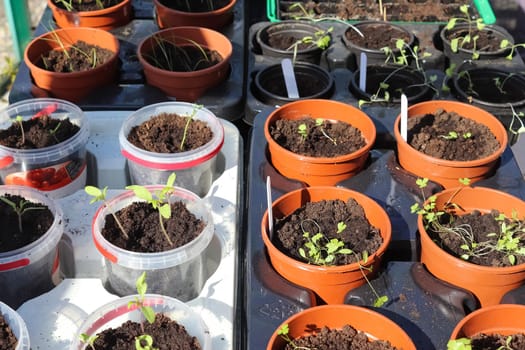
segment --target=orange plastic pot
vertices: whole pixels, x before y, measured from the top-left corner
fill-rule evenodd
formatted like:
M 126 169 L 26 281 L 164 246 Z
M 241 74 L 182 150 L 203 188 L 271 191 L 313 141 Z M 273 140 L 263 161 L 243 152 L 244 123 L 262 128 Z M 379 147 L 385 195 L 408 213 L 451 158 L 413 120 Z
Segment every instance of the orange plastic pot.
M 157 18 L 157 23 L 160 28 L 164 28 L 186 26 L 193 26 L 204 27 L 216 30 L 219 30 L 233 21 L 233 10 L 236 0 L 230 0 L 226 6 L 212 11 L 200 12 L 190 12 L 177 10 L 165 5 L 165 3 L 169 3 L 169 1 L 154 0 Z
M 175 97 L 178 101 L 194 102 L 210 88 L 222 83 L 229 76 L 230 68 L 230 60 L 233 48 L 229 39 L 221 33 L 207 28 L 197 27 L 175 27 L 159 31 L 149 36 L 142 41 L 138 48 L 138 58 L 143 67 L 147 83 L 158 88 L 171 97 Z M 166 40 L 176 45 L 186 46 L 191 45 L 192 41 L 203 47 L 213 51 L 214 49 L 222 56 L 223 60 L 217 64 L 208 68 L 189 72 L 179 72 L 161 69 L 156 67 L 148 62 L 147 57 L 151 57 L 154 49 L 158 43 L 159 39 Z
M 71 27 L 69 28 L 57 29 L 34 38 L 27 46 L 24 55 L 24 61 L 29 68 L 31 76 L 35 85 L 39 88 L 44 90 L 53 97 L 67 100 L 73 102 L 78 102 L 96 88 L 106 85 L 116 81 L 118 77 L 118 59 L 119 43 L 115 36 L 109 32 L 100 29 L 80 27 Z M 115 53 L 110 60 L 104 64 L 92 69 L 86 71 L 70 72 L 54 72 L 41 68 L 36 64 L 41 60 L 41 56 L 52 50 L 61 49 L 60 41 L 66 49 L 80 40 L 107 49 Z
M 353 198 L 363 207 L 370 224 L 378 228 L 383 239 L 383 243 L 376 252 L 370 255 L 366 263 L 360 262 L 366 269 L 360 270 L 358 263 L 338 266 L 320 266 L 302 262 L 288 256 L 275 247 L 270 239 L 268 231 L 268 212 L 266 211 L 262 219 L 261 228 L 263 242 L 267 250 L 273 268 L 286 279 L 302 287 L 313 290 L 326 304 L 340 304 L 344 302 L 345 295 L 350 290 L 366 283 L 363 273 L 370 279 L 377 272 L 381 259 L 391 240 L 391 222 L 385 210 L 373 200 L 363 194 L 349 189 L 329 186 L 319 186 L 299 189 L 285 194 L 272 203 L 273 216 L 275 220 L 285 217 L 308 202 L 339 199 L 346 202 L 349 198 Z
M 508 292 L 522 285 L 525 281 L 525 264 L 506 267 L 494 267 L 477 265 L 453 256 L 446 252 L 432 240 L 425 229 L 422 216 L 418 215 L 418 226 L 421 244 L 421 261 L 434 276 L 449 283 L 472 292 L 483 307 L 498 304 L 503 296 Z M 510 218 L 515 210 L 520 218 L 525 216 L 525 202 L 518 198 L 504 192 L 493 189 L 481 187 L 463 187 L 453 198 L 453 202 L 463 208 L 465 214 L 475 210 L 485 213 L 495 208 Z M 457 189 L 451 188 L 438 193 L 436 200 L 436 206 L 440 211 Z
M 480 333 L 489 334 L 495 334 L 508 335 L 525 332 L 525 305 L 509 304 L 501 304 L 479 309 L 469 314 L 458 323 L 451 334 L 450 339 L 456 339 L 465 337 L 470 338 Z
M 110 30 L 124 25 L 131 21 L 132 17 L 132 4 L 131 0 L 125 0 L 113 6 L 99 10 L 89 11 L 69 11 L 57 6 L 55 0 L 47 0 L 48 5 L 51 10 L 57 26 L 62 28 L 69 27 L 90 27 L 105 30 Z
M 433 100 L 415 104 L 408 108 L 408 118 L 433 113 L 440 108 L 448 112 L 455 112 L 464 117 L 486 125 L 495 136 L 500 145 L 497 151 L 487 157 L 470 161 L 457 161 L 445 160 L 429 156 L 412 148 L 400 135 L 400 114 L 396 120 L 394 126 L 394 135 L 396 140 L 398 161 L 403 168 L 419 177 L 426 178 L 438 183 L 447 188 L 458 186 L 458 178 L 469 178 L 472 184 L 491 175 L 495 168 L 499 158 L 507 146 L 508 142 L 507 132 L 499 120 L 490 113 L 480 108 L 461 102 L 441 100 Z
M 415 350 L 416 348 L 413 342 L 404 330 L 391 320 L 375 311 L 363 307 L 348 305 L 324 305 L 310 308 L 293 315 L 282 323 L 273 333 L 267 345 L 267 350 L 280 350 L 284 349 L 286 342 L 277 332 L 283 325 L 287 324 L 289 328 L 289 336 L 293 339 L 304 336 L 311 335 L 312 324 L 320 328 L 326 326 L 332 329 L 339 329 L 347 324 L 353 327 L 357 330 L 366 333 L 370 340 L 383 340 L 388 341 L 394 346 L 399 349 L 408 350 Z
M 334 185 L 343 180 L 350 178 L 362 169 L 367 159 L 376 137 L 376 128 L 370 117 L 356 107 L 338 101 L 319 99 L 305 99 L 286 104 L 273 111 L 268 117 L 265 123 L 264 132 L 268 147 L 271 162 L 278 172 L 286 177 L 304 182 L 309 186 Z M 360 130 L 367 145 L 352 153 L 331 158 L 319 157 L 313 157 L 297 154 L 286 149 L 278 144 L 270 135 L 270 127 L 279 119 L 297 120 L 305 117 L 322 118 L 336 122 L 340 121 L 345 122 Z

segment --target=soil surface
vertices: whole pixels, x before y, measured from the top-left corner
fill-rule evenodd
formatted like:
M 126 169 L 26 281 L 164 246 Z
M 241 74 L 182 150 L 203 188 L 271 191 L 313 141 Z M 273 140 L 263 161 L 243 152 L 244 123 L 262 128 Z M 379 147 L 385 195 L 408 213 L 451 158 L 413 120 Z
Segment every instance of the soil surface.
M 304 36 L 294 35 L 295 33 L 288 32 L 286 33 L 273 33 L 270 35 L 268 37 L 267 45 L 275 49 L 292 52 L 295 50 L 304 50 L 312 48 L 316 46 L 314 43 L 307 43 L 301 42 Z
M 14 121 L 9 128 L 0 130 L 0 145 L 11 148 L 22 149 L 38 149 L 58 144 L 73 137 L 80 129 L 78 125 L 72 123 L 69 118 L 61 119 L 56 119 L 45 115 L 40 117 L 27 120 L 20 122 Z
M 115 214 L 129 237 L 129 239 L 125 239 L 114 218 L 110 213 L 105 217 L 105 224 L 101 233 L 111 243 L 121 248 L 131 251 L 149 253 L 165 251 L 170 250 L 185 245 L 197 237 L 202 231 L 207 224 L 199 219 L 187 209 L 185 204 L 179 201 L 171 204 L 171 218 L 163 220 L 164 226 L 173 244 L 171 246 L 165 237 L 160 226 L 159 216 L 159 212 L 152 207 L 149 203 L 143 202 L 135 202 L 116 212 Z
M 0 197 L 0 222 L 2 225 L 0 232 L 0 253 L 14 250 L 25 246 L 38 239 L 46 233 L 51 226 L 54 220 L 54 216 L 47 206 L 43 204 L 30 202 L 21 196 L 6 194 Z M 18 214 L 13 210 L 12 206 L 6 203 L 2 198 L 4 198 L 15 204 L 17 208 L 21 207 L 25 209 L 22 214 L 20 223 Z M 22 232 L 20 229 L 21 224 Z
M 408 118 L 408 143 L 417 150 L 430 156 L 446 160 L 465 161 L 480 159 L 488 156 L 494 153 L 500 146 L 499 142 L 489 128 L 484 125 L 459 115 L 454 112 L 447 112 L 441 109 L 439 109 L 432 114 L 418 116 Z M 453 137 L 454 132 L 457 137 Z
M 471 338 L 472 350 L 497 349 L 525 349 L 525 334 L 521 333 L 514 334 L 510 335 L 492 334 L 489 335 L 481 333 Z M 508 345 L 506 341 L 509 336 L 513 338 Z
M 299 253 L 300 247 L 307 251 L 305 245 L 309 240 L 302 235 L 307 231 L 312 238 L 316 233 L 321 233 L 325 236 L 319 241 L 320 245 L 324 245 L 334 238 L 344 242 L 344 247 L 352 250 L 356 254 L 336 254 L 333 265 L 345 265 L 362 260 L 365 251 L 370 255 L 377 251 L 383 241 L 378 229 L 370 225 L 365 215 L 364 209 L 353 199 L 349 198 L 347 202 L 340 200 L 325 200 L 317 202 L 309 202 L 289 215 L 276 222 L 273 242 L 276 247 L 284 253 L 293 258 L 300 261 L 309 262 Z M 338 233 L 338 223 L 343 223 L 347 226 Z M 323 254 L 324 259 L 327 254 Z
M 151 336 L 153 340 L 152 348 L 156 348 L 160 350 L 176 349 L 193 350 L 200 350 L 201 346 L 197 338 L 188 334 L 184 326 L 180 325 L 163 314 L 157 314 L 154 323 L 144 322 L 143 325 L 144 329 L 142 329 L 141 324 L 131 321 L 127 321 L 118 328 L 108 329 L 98 334 L 98 338 L 94 341 L 94 350 L 136 350 L 135 341 L 136 337 L 146 334 Z
M 336 17 L 346 20 L 380 20 L 395 21 L 420 22 L 446 22 L 451 17 L 463 17 L 458 8 L 464 4 L 471 4 L 471 2 L 466 0 L 394 0 L 383 0 L 382 2 L 385 12 L 381 13 L 378 0 L 331 0 L 325 1 L 319 0 L 309 1 L 304 1 L 305 5 L 305 9 L 313 14 L 314 18 L 325 17 Z M 291 9 L 289 7 L 298 1 L 288 0 L 279 0 L 279 7 L 281 12 L 280 19 L 289 19 L 304 16 L 304 14 L 299 8 Z
M 6 321 L 2 314 L 0 314 L 0 349 L 3 350 L 15 350 L 17 345 L 18 341 L 16 337 L 12 331 L 9 325 Z
M 512 264 L 508 257 L 509 252 L 495 249 L 501 236 L 502 232 L 501 228 L 502 222 L 495 219 L 500 213 L 494 210 L 490 213 L 482 214 L 478 211 L 459 216 L 454 216 L 453 222 L 449 224 L 451 217 L 447 214 L 440 216 L 440 222 L 446 227 L 460 228 L 461 237 L 458 233 L 444 232 L 438 232 L 430 228 L 428 230 L 429 235 L 446 251 L 455 256 L 460 257 L 468 252 L 461 247 L 467 242 L 463 237 L 471 237 L 470 240 L 478 245 L 475 249 L 476 253 L 469 256 L 468 261 L 477 265 L 490 266 L 510 266 L 525 263 L 525 255 L 513 254 L 515 258 L 515 264 Z M 525 222 L 520 221 L 521 231 L 516 232 L 512 237 L 522 242 L 525 242 Z M 507 227 L 512 227 L 510 222 L 507 218 L 506 223 Z M 518 247 L 523 245 L 523 243 L 518 243 Z
M 359 47 L 369 49 L 379 50 L 384 47 L 389 47 L 393 50 L 397 51 L 396 46 L 396 40 L 401 39 L 407 43 L 410 41 L 410 37 L 408 33 L 396 27 L 391 26 L 387 23 L 374 23 L 369 25 L 359 25 L 358 28 L 363 35 L 362 37 L 357 31 L 350 28 L 346 30 L 344 35 L 348 41 Z
M 488 103 L 501 104 L 514 104 L 525 100 L 525 79 L 523 76 L 511 73 L 505 76 L 493 74 L 488 73 L 484 70 L 476 70 L 470 71 L 464 71 L 459 73 L 457 79 L 458 88 L 467 95 L 467 98 L 474 99 Z M 511 109 L 508 105 L 504 107 Z
M 270 133 L 272 137 L 278 144 L 294 153 L 314 157 L 334 157 L 352 153 L 365 146 L 366 142 L 362 135 L 360 130 L 343 121 L 333 122 L 327 120 L 319 119 L 319 125 L 317 125 L 318 120 L 305 116 L 305 118 L 295 120 L 285 119 L 280 119 L 276 121 L 274 125 L 270 126 Z
M 115 54 L 114 52 L 100 47 L 96 45 L 89 44 L 83 41 L 77 41 L 65 51 L 57 49 L 49 51 L 47 55 L 43 55 L 41 59 L 37 64 L 40 68 L 56 72 L 77 72 L 90 70 L 99 66 L 109 61 Z
M 203 0 L 197 1 L 193 0 L 189 1 L 185 0 L 161 0 L 160 3 L 167 7 L 177 10 L 187 12 L 207 12 L 223 8 L 224 7 L 229 4 L 230 0 Z
M 471 33 L 471 38 L 478 36 L 478 39 L 475 41 L 473 40 L 463 43 L 463 39 L 469 32 L 468 27 L 463 29 L 460 27 L 446 31 L 445 37 L 449 40 L 459 38 L 458 47 L 462 48 L 466 50 L 475 50 L 478 52 L 494 52 L 500 50 L 500 44 L 503 38 L 501 35 L 494 31 L 489 29 L 481 30 L 473 29 Z
M 348 324 L 339 329 L 330 329 L 326 326 L 320 329 L 318 328 L 312 330 L 312 335 L 294 339 L 293 341 L 294 347 L 292 344 L 288 343 L 284 349 L 286 350 L 305 349 L 328 350 L 339 350 L 343 349 L 362 350 L 393 350 L 398 348 L 391 345 L 390 342 L 381 340 L 369 340 L 365 333 L 357 330 Z M 312 324 L 313 328 L 316 326 Z
M 210 142 L 213 137 L 213 133 L 207 123 L 196 119 L 189 119 L 189 116 L 183 116 L 173 113 L 162 113 L 155 116 L 139 125 L 132 128 L 127 137 L 128 141 L 137 147 L 151 152 L 162 153 L 178 153 L 198 148 Z M 186 135 L 182 149 L 181 144 L 184 137 L 184 132 L 187 124 Z
M 124 0 L 72 0 L 70 4 L 73 8 L 73 11 L 92 11 L 99 10 L 111 7 L 116 5 L 122 2 Z M 65 5 L 64 7 L 63 1 L 54 0 L 54 2 L 57 7 L 67 10 L 69 10 Z
M 190 45 L 176 45 L 168 41 L 164 40 L 161 45 L 157 46 L 153 49 L 153 52 L 144 57 L 151 65 L 164 70 L 176 72 L 190 72 L 205 69 L 214 66 L 223 60 L 223 58 L 219 52 L 207 48 Z

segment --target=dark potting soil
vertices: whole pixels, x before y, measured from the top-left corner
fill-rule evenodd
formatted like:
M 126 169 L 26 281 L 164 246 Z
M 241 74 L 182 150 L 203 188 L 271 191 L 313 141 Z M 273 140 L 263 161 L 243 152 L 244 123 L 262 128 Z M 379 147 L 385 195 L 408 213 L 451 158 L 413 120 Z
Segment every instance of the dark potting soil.
M 46 205 L 39 203 L 33 203 L 20 196 L 14 195 L 6 194 L 0 197 L 0 222 L 2 225 L 0 232 L 0 252 L 8 252 L 25 246 L 38 239 L 48 231 L 54 221 L 54 217 L 52 213 Z M 14 203 L 17 208 L 26 208 L 21 217 L 21 223 L 19 221 L 19 215 L 13 210 L 12 206 L 3 201 L 2 197 Z M 20 223 L 22 228 L 20 231 Z
M 16 337 L 12 331 L 9 325 L 6 321 L 2 314 L 0 314 L 0 350 L 15 350 L 17 345 L 18 341 Z
M 315 47 L 315 44 L 311 43 L 307 43 L 301 42 L 304 36 L 294 35 L 294 33 L 273 33 L 268 36 L 268 40 L 267 44 L 271 47 L 275 49 L 293 52 L 295 50 L 304 50 L 309 49 Z
M 215 10 L 220 9 L 226 6 L 231 0 L 202 0 L 198 1 L 192 0 L 161 0 L 160 3 L 167 7 L 177 10 L 187 12 L 209 12 Z
M 343 121 L 333 122 L 329 120 L 316 119 L 305 116 L 305 118 L 295 120 L 285 119 L 278 119 L 273 126 L 270 126 L 270 133 L 272 137 L 278 144 L 294 153 L 314 157 L 334 157 L 352 153 L 365 146 L 366 142 L 362 135 L 360 130 Z M 304 124 L 304 132 L 300 131 Z M 320 124 L 316 125 L 318 120 Z
M 446 160 L 465 161 L 480 159 L 488 156 L 495 152 L 500 146 L 499 142 L 489 128 L 482 124 L 461 116 L 454 112 L 447 112 L 439 108 L 435 113 L 408 118 L 408 143 L 417 150 L 430 156 Z M 451 133 L 456 133 L 457 137 L 454 138 Z
M 128 321 L 123 323 L 120 327 L 108 329 L 99 333 L 94 343 L 95 350 L 136 350 L 135 338 L 145 334 L 150 335 L 153 340 L 152 348 L 156 348 L 160 350 L 176 349 L 193 350 L 200 350 L 201 346 L 197 338 L 188 334 L 184 326 L 179 324 L 175 321 L 163 314 L 156 314 L 154 323 L 144 322 L 142 326 L 138 322 Z
M 69 139 L 75 135 L 80 129 L 78 125 L 72 123 L 69 118 L 61 119 L 56 119 L 45 115 L 40 117 L 27 120 L 20 122 L 14 121 L 9 128 L 0 130 L 0 145 L 12 148 L 23 149 L 38 149 L 55 145 Z
M 472 350 L 501 349 L 525 349 L 525 334 L 519 333 L 509 335 L 493 334 L 486 334 L 480 333 L 470 338 L 471 342 Z M 507 345 L 506 341 L 510 336 L 512 340 Z
M 154 51 L 144 58 L 152 65 L 160 69 L 176 72 L 190 72 L 205 69 L 214 66 L 223 60 L 223 57 L 215 50 L 211 50 L 205 47 L 199 47 L 191 45 L 176 45 L 168 41 L 164 40 L 161 46 L 157 46 L 152 50 Z
M 273 242 L 278 249 L 289 256 L 297 260 L 307 262 L 300 254 L 299 249 L 303 248 L 306 252 L 305 244 L 309 241 L 302 234 L 308 231 L 311 237 L 320 232 L 325 236 L 318 242 L 323 246 L 334 238 L 344 242 L 344 247 L 352 250 L 356 254 L 337 254 L 332 265 L 345 265 L 362 260 L 365 251 L 370 255 L 376 252 L 383 241 L 379 231 L 368 222 L 363 208 L 354 199 L 349 198 L 347 202 L 340 200 L 324 200 L 316 202 L 309 202 L 292 213 L 276 222 Z M 347 225 L 339 234 L 338 226 L 341 222 Z
M 81 41 L 77 41 L 70 47 L 66 49 L 67 53 L 60 49 L 51 50 L 47 54 L 42 56 L 42 59 L 36 64 L 41 68 L 50 71 L 66 73 L 71 72 L 77 72 L 90 70 L 99 66 L 109 61 L 115 54 L 115 53 L 107 49 Z
M 213 132 L 206 122 L 195 119 L 189 119 L 189 116 L 182 116 L 175 113 L 162 113 L 153 117 L 139 125 L 133 127 L 130 131 L 127 137 L 128 141 L 137 147 L 151 152 L 162 153 L 178 153 L 198 148 L 210 142 L 213 137 Z M 186 136 L 182 149 L 181 144 L 184 137 L 185 128 L 186 130 Z
M 326 326 L 312 330 L 313 334 L 311 335 L 293 339 L 293 345 L 289 343 L 285 346 L 284 350 L 306 349 L 327 350 L 339 350 L 343 349 L 362 350 L 393 350 L 398 349 L 391 345 L 390 342 L 382 340 L 369 340 L 365 333 L 357 330 L 348 324 L 339 329 L 330 329 Z
M 479 253 L 471 255 L 468 259 L 469 262 L 479 265 L 488 266 L 510 266 L 525 263 L 525 255 L 513 254 L 516 263 L 512 264 L 508 257 L 509 252 L 495 249 L 483 249 L 482 246 L 496 247 L 501 236 L 502 228 L 501 230 L 502 222 L 495 219 L 500 213 L 495 210 L 489 213 L 483 214 L 478 211 L 463 215 L 454 217 L 452 225 L 448 223 L 450 218 L 449 214 L 441 215 L 440 222 L 446 227 L 452 227 L 467 230 L 472 237 L 472 241 L 477 243 L 477 247 Z M 445 232 L 437 232 L 429 228 L 428 233 L 445 251 L 459 258 L 468 251 L 461 247 L 466 243 L 464 236 L 449 231 Z M 511 236 L 521 242 L 525 237 L 525 232 L 519 231 Z M 520 225 L 525 229 L 525 222 L 520 220 Z M 511 227 L 508 218 L 506 220 L 507 227 Z M 523 246 L 523 243 L 517 243 L 517 247 Z
M 315 18 L 324 17 L 336 17 L 346 20 L 384 20 L 385 16 L 387 21 L 426 22 L 446 22 L 451 17 L 455 17 L 462 16 L 459 7 L 464 4 L 471 4 L 471 2 L 466 0 L 443 0 L 439 1 L 433 0 L 383 0 L 382 2 L 386 15 L 381 13 L 379 4 L 382 3 L 375 0 L 351 0 L 327 1 L 305 1 L 305 7 L 308 12 L 312 11 Z M 281 0 L 280 3 L 288 5 L 280 7 L 287 13 L 283 18 L 291 18 L 305 15 L 298 8 L 292 9 L 288 8 L 297 1 L 285 1 Z
M 116 5 L 122 2 L 124 0 L 74 0 L 70 2 L 68 1 L 73 8 L 73 11 L 92 11 L 99 10 L 111 7 Z M 54 2 L 57 7 L 67 10 L 70 10 L 64 6 L 63 2 L 55 0 Z
M 461 39 L 469 34 L 468 28 L 462 30 L 456 29 L 447 31 L 445 35 L 448 40 L 459 38 L 459 47 L 468 50 L 472 50 L 474 49 L 479 52 L 494 52 L 500 50 L 500 44 L 502 40 L 502 37 L 491 30 L 479 30 L 475 29 L 470 33 L 471 37 L 479 36 L 478 37 L 477 41 L 471 40 L 462 44 L 463 40 Z
M 171 204 L 171 210 L 172 214 L 170 218 L 163 221 L 166 230 L 173 244 L 171 246 L 166 239 L 161 229 L 159 219 L 159 213 L 149 204 L 145 202 L 135 202 L 116 212 L 115 214 L 129 237 L 129 239 L 125 239 L 115 220 L 111 214 L 107 215 L 105 219 L 105 224 L 101 233 L 111 243 L 121 248 L 131 251 L 149 253 L 165 251 L 170 250 L 185 245 L 197 237 L 203 230 L 206 224 L 187 209 L 183 202 L 178 201 Z
M 357 46 L 364 48 L 378 50 L 384 47 L 389 47 L 394 50 L 396 49 L 396 41 L 402 38 L 404 42 L 408 43 L 410 39 L 409 35 L 404 31 L 392 26 L 387 23 L 376 23 L 372 25 L 363 25 L 359 26 L 359 30 L 363 35 L 362 37 L 357 31 L 350 28 L 344 34 L 348 40 Z

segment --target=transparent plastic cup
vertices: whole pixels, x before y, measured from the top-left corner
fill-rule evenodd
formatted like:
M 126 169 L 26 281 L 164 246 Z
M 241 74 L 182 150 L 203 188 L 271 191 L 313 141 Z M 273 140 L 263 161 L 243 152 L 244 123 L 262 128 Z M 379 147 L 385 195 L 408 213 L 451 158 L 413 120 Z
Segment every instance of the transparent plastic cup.
M 195 104 L 183 102 L 164 102 L 143 107 L 130 115 L 123 123 L 119 133 L 119 140 L 122 154 L 127 158 L 130 176 L 132 183 L 142 185 L 151 185 L 164 184 L 171 173 L 176 172 L 175 185 L 185 188 L 202 196 L 206 195 L 212 183 L 216 170 L 217 156 L 224 142 L 224 129 L 219 119 L 209 110 L 200 106 L 193 118 L 207 123 L 213 134 L 212 140 L 199 148 L 179 153 L 159 153 L 147 151 L 132 144 L 127 140 L 127 136 L 132 128 L 148 120 L 152 117 L 164 113 L 175 113 L 183 116 L 192 114 L 196 108 Z
M 89 345 L 81 342 L 79 339 L 81 334 L 86 334 L 92 336 L 97 334 L 108 328 L 117 328 L 125 322 L 129 320 L 136 322 L 145 322 L 144 316 L 135 304 L 128 307 L 129 302 L 134 301 L 139 295 L 131 295 L 108 303 L 102 306 L 89 315 L 79 328 L 70 347 L 70 350 L 89 349 Z M 211 350 L 211 339 L 209 330 L 201 316 L 184 303 L 176 299 L 167 296 L 152 294 L 146 294 L 144 297 L 144 304 L 153 308 L 155 313 L 162 313 L 178 323 L 184 326 L 188 334 L 197 338 L 203 350 Z M 148 287 L 149 289 L 149 276 L 147 276 Z
M 30 340 L 28 330 L 24 321 L 20 315 L 13 309 L 4 303 L 0 302 L 0 315 L 2 315 L 6 321 L 14 335 L 17 338 L 18 342 L 14 350 L 30 350 Z
M 106 216 L 111 214 L 110 209 L 104 205 L 99 208 L 95 214 L 92 226 L 92 232 L 95 245 L 99 251 L 105 258 L 105 263 L 107 275 L 106 287 L 112 292 L 122 296 L 134 294 L 136 290 L 135 282 L 144 270 L 148 274 L 148 291 L 177 298 L 183 301 L 191 300 L 198 296 L 207 278 L 206 271 L 206 249 L 214 235 L 214 227 L 210 210 L 202 199 L 194 193 L 178 187 L 174 187 L 174 191 L 169 197 L 169 202 L 183 201 L 190 212 L 206 223 L 205 228 L 195 239 L 183 246 L 162 252 L 154 253 L 142 253 L 125 250 L 112 244 L 104 238 L 101 232 L 104 226 Z M 126 191 L 109 201 L 109 208 L 115 212 L 139 200 L 132 191 Z M 151 191 L 158 191 L 164 187 L 163 186 L 145 186 Z
M 0 187 L 0 196 L 7 194 L 20 196 L 34 203 L 40 203 L 48 207 L 55 219 L 47 232 L 35 241 L 25 246 L 12 251 L 0 252 L 0 285 L 2 289 L 0 293 L 0 300 L 13 308 L 17 308 L 24 302 L 47 292 L 56 286 L 60 280 L 60 269 L 58 245 L 64 231 L 62 210 L 54 200 L 42 192 L 29 187 L 4 185 Z
M 10 127 L 17 116 L 21 116 L 23 120 L 29 120 L 45 113 L 53 118 L 60 119 L 69 118 L 72 123 L 77 125 L 81 128 L 73 137 L 59 144 L 39 149 L 19 149 L 7 147 L 0 145 L 0 178 L 3 184 L 10 185 L 21 185 L 36 188 L 47 193 L 56 198 L 67 196 L 84 187 L 86 182 L 87 167 L 86 156 L 86 145 L 89 134 L 89 126 L 81 109 L 74 104 L 63 100 L 51 98 L 35 98 L 14 103 L 0 111 L 0 130 L 4 130 Z

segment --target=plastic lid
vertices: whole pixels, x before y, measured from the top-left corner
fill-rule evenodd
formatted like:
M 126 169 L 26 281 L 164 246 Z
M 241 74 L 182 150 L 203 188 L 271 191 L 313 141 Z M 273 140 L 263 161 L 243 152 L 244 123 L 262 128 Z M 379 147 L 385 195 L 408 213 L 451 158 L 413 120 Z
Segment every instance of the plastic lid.
M 20 315 L 13 309 L 6 304 L 0 301 L 0 314 L 2 315 L 13 332 L 18 341 L 17 345 L 15 350 L 30 350 L 30 339 L 29 335 L 28 330 L 24 321 Z

